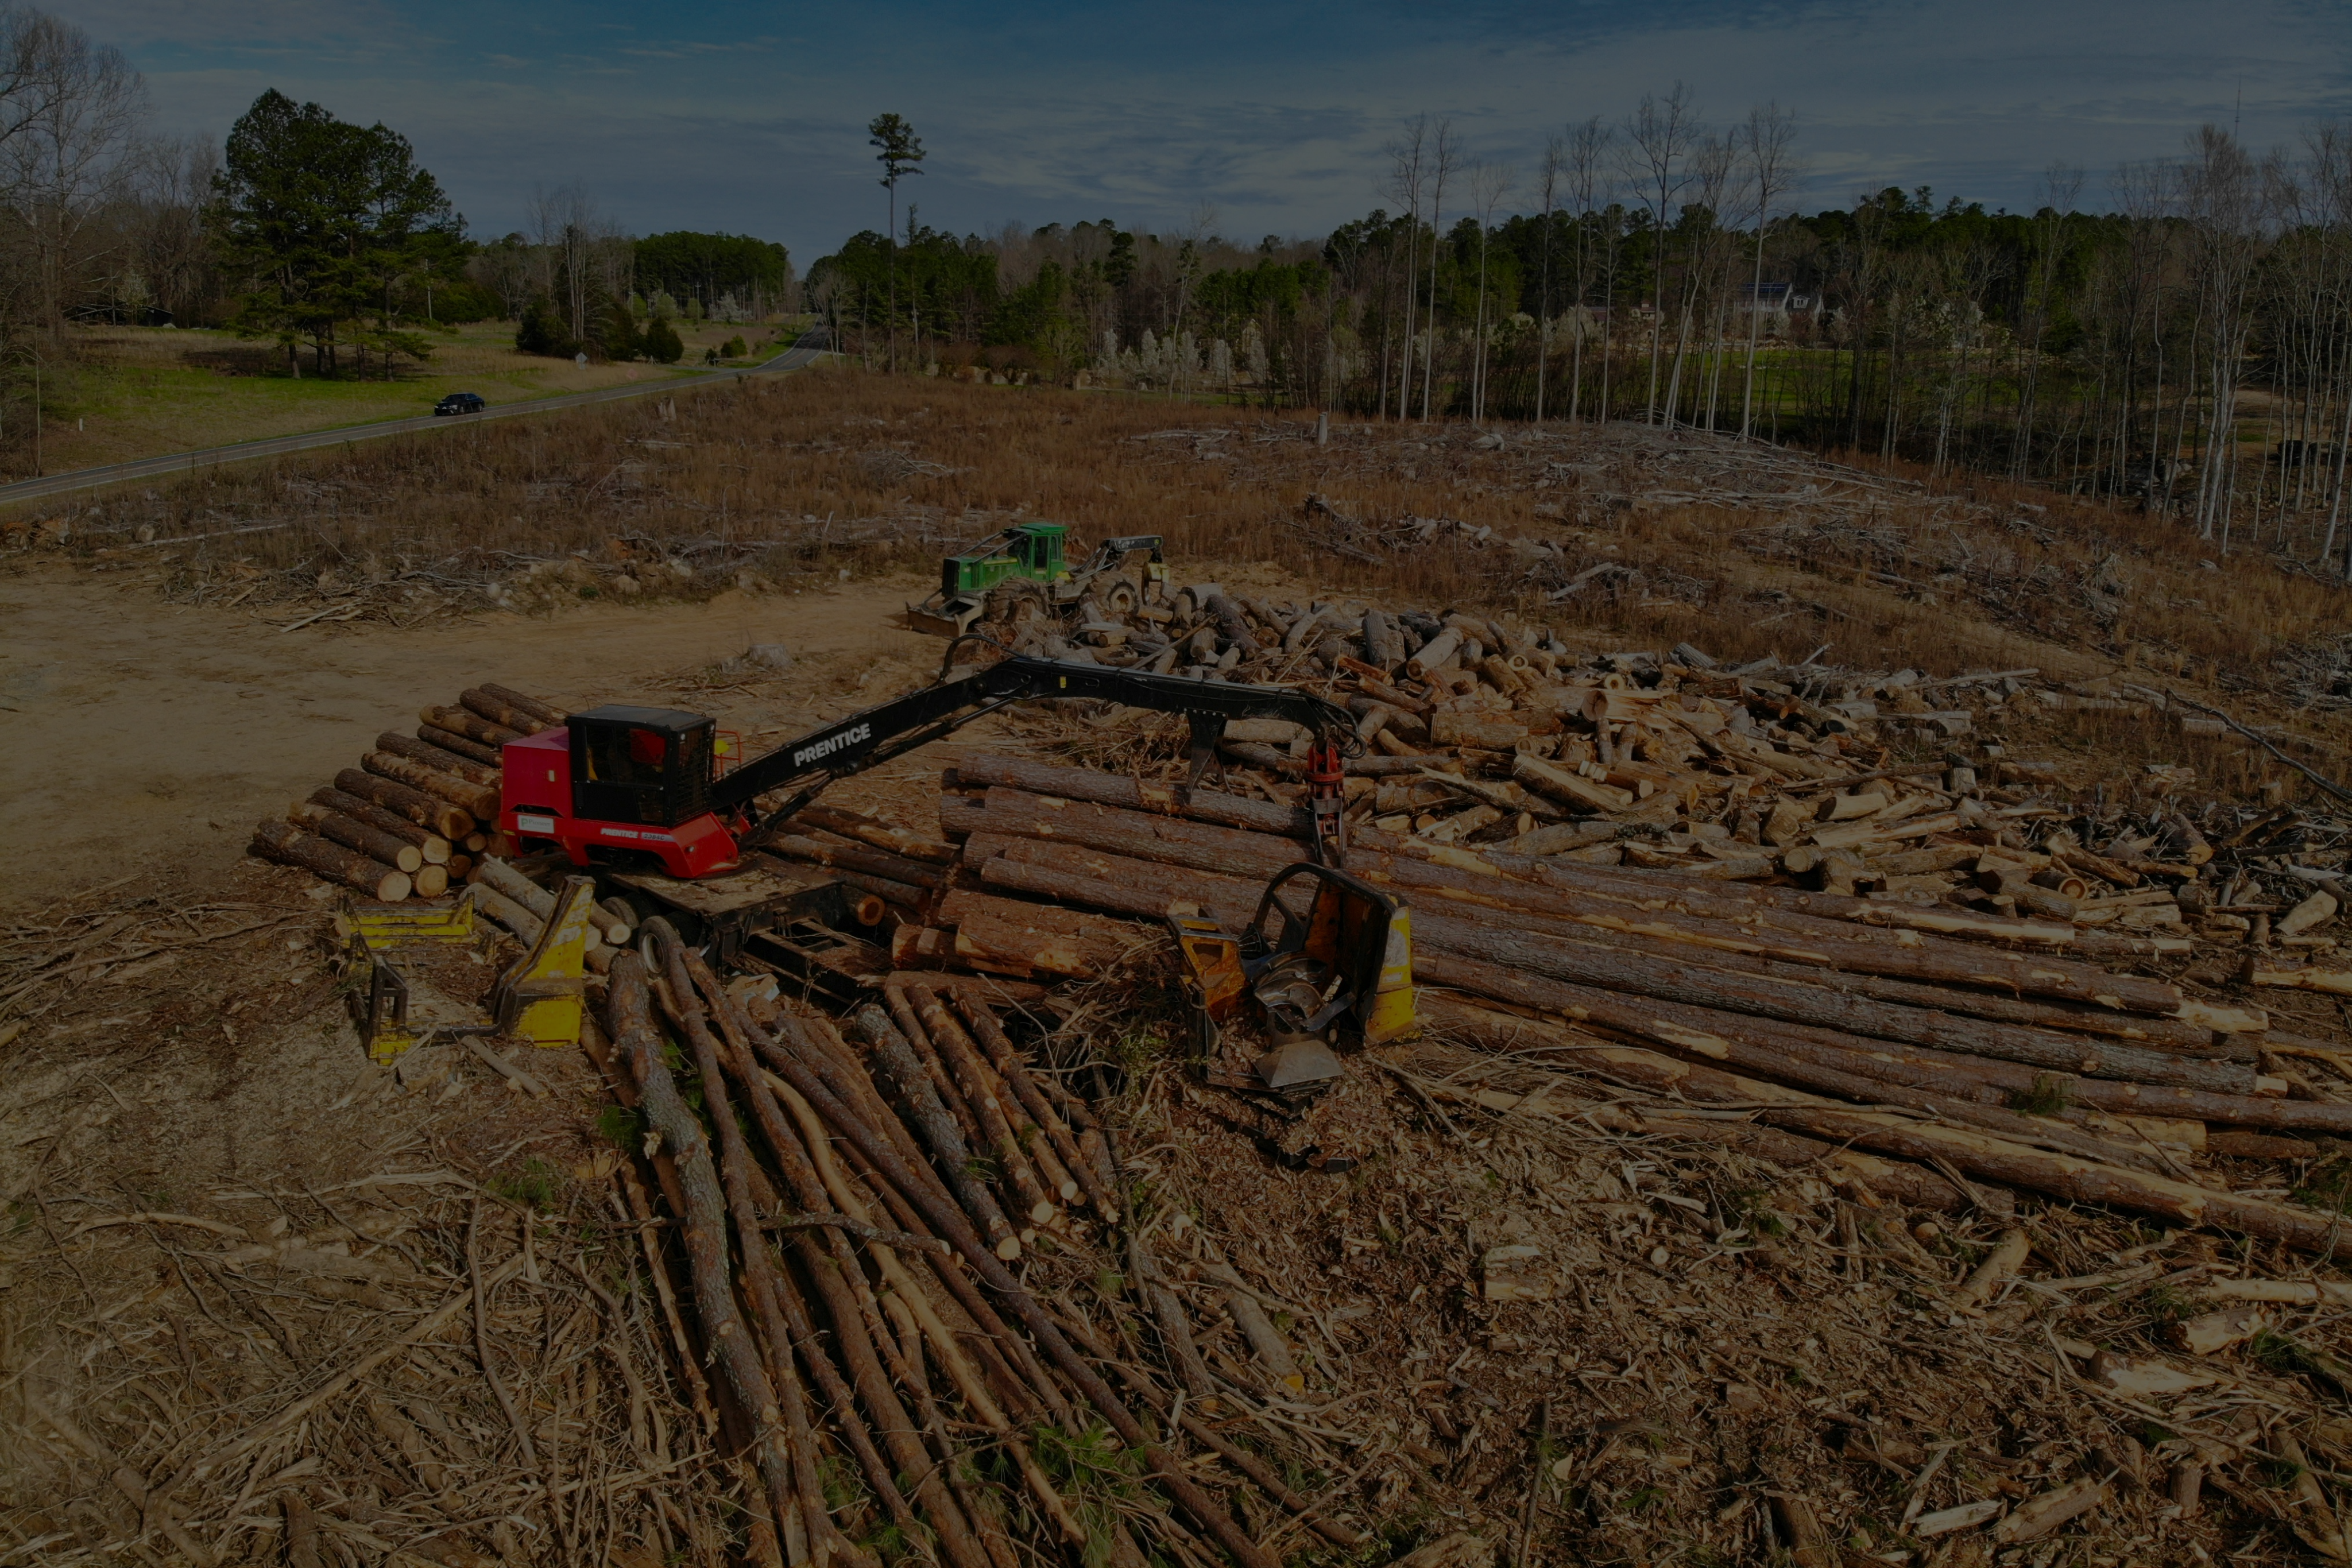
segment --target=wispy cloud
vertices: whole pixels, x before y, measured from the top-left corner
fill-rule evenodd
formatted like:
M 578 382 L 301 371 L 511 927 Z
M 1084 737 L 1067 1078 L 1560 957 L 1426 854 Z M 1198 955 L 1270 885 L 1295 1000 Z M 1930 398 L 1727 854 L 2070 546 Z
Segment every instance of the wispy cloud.
M 934 154 L 910 192 L 927 220 L 955 230 L 1097 216 L 1165 227 L 1208 201 L 1233 234 L 1317 232 L 1373 205 L 1398 120 L 1416 110 L 1454 117 L 1478 155 L 1532 166 L 1549 131 L 1591 113 L 1619 120 L 1643 92 L 1686 80 L 1705 113 L 1722 123 L 1770 99 L 1797 110 L 1812 203 L 1830 205 L 1886 183 L 2021 205 L 2053 160 L 2089 169 L 2091 195 L 2116 162 L 2171 152 L 2200 120 L 2237 120 L 2256 143 L 2283 140 L 2316 117 L 2352 113 L 2352 37 L 2338 0 L 1665 0 L 1633 6 L 1617 0 L 1366 0 L 1347 10 L 1293 0 L 1174 0 L 1116 6 L 1066 0 L 982 9 L 935 1 L 829 7 L 731 0 L 651 14 L 608 0 L 488 0 L 459 9 L 355 0 L 65 0 L 61 11 L 132 53 L 173 129 L 215 134 L 266 85 L 401 127 L 483 230 L 511 226 L 532 186 L 579 179 L 637 228 L 724 227 L 784 238 L 804 260 L 882 215 L 864 123 L 883 109 L 912 117 Z

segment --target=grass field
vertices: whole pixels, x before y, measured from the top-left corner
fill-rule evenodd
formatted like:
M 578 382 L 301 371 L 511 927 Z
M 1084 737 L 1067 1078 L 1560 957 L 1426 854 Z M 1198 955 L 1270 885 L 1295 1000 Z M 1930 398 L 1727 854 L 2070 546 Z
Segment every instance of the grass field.
M 581 369 L 569 361 L 521 354 L 514 349 L 512 322 L 473 323 L 435 337 L 433 357 L 422 365 L 402 361 L 392 381 L 287 377 L 281 354 L 269 346 L 215 330 L 110 327 L 75 329 L 72 361 L 45 372 L 41 391 L 40 472 L 50 473 L 227 444 L 425 414 L 446 393 L 470 390 L 494 404 L 692 375 L 705 350 L 739 333 L 755 346 L 773 337 L 775 329 L 715 324 L 680 328 L 688 352 L 681 366 L 599 363 Z M 30 476 L 34 460 L 21 426 L 7 433 L 6 478 Z M 11 406 L 11 423 L 30 415 Z

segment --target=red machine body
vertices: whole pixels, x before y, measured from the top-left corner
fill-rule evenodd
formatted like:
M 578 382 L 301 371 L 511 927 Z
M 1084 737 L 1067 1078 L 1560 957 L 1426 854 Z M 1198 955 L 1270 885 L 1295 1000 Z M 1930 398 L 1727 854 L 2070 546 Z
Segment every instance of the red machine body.
M 657 857 L 668 875 L 689 880 L 732 867 L 740 857 L 734 836 L 715 812 L 704 811 L 667 827 L 656 823 L 601 821 L 574 813 L 573 745 L 569 728 L 560 727 L 505 743 L 500 828 L 519 840 L 553 841 L 575 865 L 588 866 L 592 849 L 642 852 Z

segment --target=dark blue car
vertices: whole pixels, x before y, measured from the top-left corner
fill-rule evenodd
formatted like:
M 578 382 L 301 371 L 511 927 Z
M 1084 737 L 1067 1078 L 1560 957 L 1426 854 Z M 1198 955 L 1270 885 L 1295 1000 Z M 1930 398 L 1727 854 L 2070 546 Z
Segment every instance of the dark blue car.
M 447 394 L 436 404 L 433 412 L 436 416 L 467 414 L 482 412 L 487 406 L 484 399 L 479 394 L 460 392 Z

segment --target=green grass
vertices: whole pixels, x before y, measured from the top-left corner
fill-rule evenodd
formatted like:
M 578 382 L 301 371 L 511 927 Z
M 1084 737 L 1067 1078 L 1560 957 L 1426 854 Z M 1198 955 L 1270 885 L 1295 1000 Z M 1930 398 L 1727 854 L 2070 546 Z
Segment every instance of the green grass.
M 520 1170 L 493 1176 L 487 1185 L 490 1191 L 520 1206 L 535 1209 L 544 1209 L 551 1206 L 561 1185 L 561 1176 L 554 1166 L 541 1156 L 534 1155 L 527 1157 Z
M 702 350 L 745 330 L 740 327 L 706 324 L 683 329 L 689 351 L 681 365 L 591 364 L 520 354 L 512 345 L 512 323 L 483 321 L 434 335 L 432 358 L 423 363 L 399 361 L 392 381 L 309 374 L 309 355 L 299 378 L 285 373 L 283 353 L 226 331 L 109 327 L 75 330 L 68 357 L 47 369 L 41 382 L 40 469 L 48 473 L 225 444 L 428 414 L 436 400 L 450 392 L 474 392 L 496 406 L 607 387 L 690 379 L 701 365 Z M 1 432 L 18 477 L 29 476 L 33 454 L 23 443 L 32 410 L 12 402 Z M 760 328 L 750 334 L 764 343 L 776 332 Z

